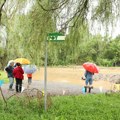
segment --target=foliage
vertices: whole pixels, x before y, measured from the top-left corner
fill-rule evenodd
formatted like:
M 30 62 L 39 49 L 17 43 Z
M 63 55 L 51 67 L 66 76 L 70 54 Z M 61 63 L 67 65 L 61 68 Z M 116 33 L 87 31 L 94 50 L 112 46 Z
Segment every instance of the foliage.
M 120 65 L 120 38 L 119 37 L 117 38 L 116 39 L 109 42 L 106 50 L 105 53 L 106 58 L 112 61 L 112 64 L 113 66 Z
M 9 81 L 8 80 L 7 73 L 4 71 L 0 71 L 1 76 L 0 74 L 0 80 L 3 80 L 5 83 Z
M 44 65 L 45 51 L 45 42 L 47 38 L 47 34 L 49 33 L 58 31 L 58 21 L 60 29 L 59 31 L 65 33 L 68 28 L 70 34 L 66 35 L 66 41 L 59 43 L 52 43 L 48 42 L 48 65 L 59 65 L 78 64 L 82 64 L 87 61 L 94 62 L 99 65 L 108 66 L 114 66 L 120 64 L 119 44 L 119 40 L 112 40 L 108 41 L 100 35 L 96 35 L 94 36 L 90 34 L 90 30 L 88 21 L 87 16 L 90 7 L 93 13 L 90 19 L 100 21 L 104 23 L 104 25 L 108 26 L 109 22 L 112 22 L 113 18 L 120 14 L 116 11 L 120 8 L 117 0 L 114 2 L 111 0 L 98 0 L 98 4 L 95 8 L 91 8 L 93 4 L 92 1 L 84 0 L 77 1 L 65 0 L 56 0 L 56 2 L 47 0 L 42 1 L 38 0 L 31 3 L 31 8 L 26 14 L 23 10 L 27 4 L 25 0 L 22 0 L 22 2 L 12 0 L 9 8 L 6 3 L 3 10 L 2 8 L 2 19 L 1 17 L 2 23 L 6 28 L 7 35 L 6 40 L 7 44 L 5 50 L 5 51 L 0 49 L 1 56 L 4 52 L 4 54 L 1 58 L 1 64 L 2 70 L 8 61 L 8 60 L 15 59 L 18 57 L 24 57 L 30 59 L 31 63 L 35 64 L 39 66 Z M 68 14 L 63 14 L 64 8 Z M 14 2 L 16 7 L 12 6 Z M 65 22 L 60 21 L 61 18 Z M 71 9 L 75 8 L 74 11 Z M 10 11 L 13 10 L 13 12 Z M 116 10 L 115 8 L 116 5 Z
M 92 120 L 101 120 L 114 119 L 119 120 L 120 118 L 120 113 L 119 115 L 120 108 L 119 101 L 120 97 L 119 94 L 82 94 L 84 95 L 74 96 L 58 96 L 52 97 L 53 105 L 45 112 L 42 107 L 40 111 L 37 107 L 37 103 L 34 99 L 29 106 L 24 105 L 20 105 L 22 104 L 18 98 L 14 98 L 10 100 L 9 101 L 9 108 L 5 110 L 3 108 L 3 103 L 1 99 L 0 106 L 0 112 L 1 120 L 22 120 L 20 119 L 27 120 L 34 120 L 38 119 L 45 120 L 80 120 L 78 119 L 85 120 L 87 119 Z
M 6 62 L 5 61 L 7 57 L 6 50 L 5 48 L 1 48 L 0 46 L 0 69 L 4 69 L 4 66 Z
M 109 0 L 100 0 L 97 2 L 99 2 L 97 7 L 95 9 L 93 17 L 93 19 L 95 15 L 95 18 L 99 18 L 97 19 L 103 21 L 101 22 L 106 22 L 106 19 L 107 21 L 112 19 L 113 15 L 112 12 L 113 14 L 113 10 L 114 10 L 112 5 L 114 4 L 112 0 L 107 1 Z

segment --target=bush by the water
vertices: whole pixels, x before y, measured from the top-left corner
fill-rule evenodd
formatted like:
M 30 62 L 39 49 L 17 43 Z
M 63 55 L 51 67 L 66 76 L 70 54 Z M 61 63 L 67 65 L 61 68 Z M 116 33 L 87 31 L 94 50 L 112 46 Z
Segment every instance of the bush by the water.
M 73 96 L 56 96 L 52 97 L 52 103 L 51 107 L 48 108 L 47 112 L 44 111 L 44 104 L 41 106 L 40 107 L 35 99 L 34 99 L 31 101 L 29 105 L 23 102 L 21 102 L 23 98 L 20 100 L 19 100 L 15 98 L 10 99 L 8 102 L 7 108 L 5 109 L 4 103 L 1 98 L 0 103 L 0 120 L 89 120 L 120 120 L 120 113 L 119 115 L 120 107 L 120 94 L 83 94 L 85 95 Z

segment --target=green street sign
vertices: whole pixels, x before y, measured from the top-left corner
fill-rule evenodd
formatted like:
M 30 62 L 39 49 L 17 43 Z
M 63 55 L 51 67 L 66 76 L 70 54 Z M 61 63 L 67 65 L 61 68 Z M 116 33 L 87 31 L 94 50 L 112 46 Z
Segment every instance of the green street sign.
M 59 41 L 64 41 L 65 40 L 65 36 L 63 34 L 56 32 L 54 33 L 49 33 L 48 36 L 48 40 L 51 41 L 56 41 L 54 42 Z

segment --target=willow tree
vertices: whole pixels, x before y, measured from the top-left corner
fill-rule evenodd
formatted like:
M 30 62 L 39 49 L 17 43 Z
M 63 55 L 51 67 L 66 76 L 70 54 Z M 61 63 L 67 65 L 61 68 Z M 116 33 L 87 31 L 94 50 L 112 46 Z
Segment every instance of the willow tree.
M 113 28 L 116 18 L 119 20 L 119 14 L 120 4 L 119 0 L 43 0 L 45 1 L 38 0 L 34 0 L 31 10 L 26 14 L 19 12 L 18 11 L 22 10 L 19 8 L 25 8 L 25 4 L 28 0 L 23 0 L 22 4 L 21 2 L 16 2 L 19 7 L 16 7 L 17 9 L 14 15 L 13 19 L 11 19 L 8 23 L 8 28 L 10 28 L 10 31 L 8 35 L 8 44 L 7 48 L 12 49 L 10 48 L 14 48 L 9 52 L 10 56 L 12 53 L 13 57 L 21 56 L 23 57 L 27 57 L 32 61 L 33 61 L 37 64 L 43 64 L 44 58 L 44 41 L 46 40 L 47 34 L 48 33 L 57 31 L 66 34 L 68 33 L 65 43 L 66 44 L 58 44 L 56 43 L 52 44 L 50 43 L 48 47 L 49 47 L 49 59 L 48 59 L 50 64 L 64 61 L 65 60 L 69 61 L 72 63 L 78 62 L 79 58 L 84 55 L 78 55 L 83 53 L 81 48 L 83 44 L 84 45 L 86 49 L 85 43 L 89 44 L 90 39 L 92 39 L 91 35 L 90 33 L 92 28 L 96 29 L 91 31 L 97 31 L 95 26 L 94 23 L 97 22 L 98 26 L 102 24 L 105 27 L 106 31 L 106 35 L 109 31 L 109 25 L 110 23 Z M 15 55 L 11 52 L 16 52 L 16 51 L 13 50 L 18 47 L 17 51 Z M 96 53 L 92 51 L 93 52 L 91 56 L 90 57 L 94 54 Z M 100 26 L 99 29 L 101 29 Z
M 6 2 L 6 0 L 2 0 L 1 2 L 0 0 L 0 45 L 1 43 L 0 48 L 0 68 L 4 68 L 1 66 L 4 66 L 4 59 L 6 59 L 6 54 L 5 49 L 2 43 L 4 42 L 3 39 L 4 41 L 4 36 L 2 32 L 3 26 L 2 19 L 3 15 L 2 10 Z
M 120 4 L 119 0 L 45 0 L 46 2 L 39 0 L 37 0 L 40 7 L 45 11 L 51 12 L 52 11 L 54 15 L 57 19 L 61 19 L 61 24 L 59 24 L 61 27 L 61 29 L 66 29 L 66 27 L 74 27 L 81 18 L 81 24 L 84 21 L 88 20 L 88 15 L 93 21 L 97 20 L 105 25 L 107 25 L 113 21 L 114 21 L 114 18 L 118 18 L 119 19 Z M 48 6 L 46 5 L 47 1 L 50 5 Z
M 106 36 L 110 31 L 109 32 L 109 27 L 110 25 L 113 29 L 117 18 L 119 21 L 119 14 L 120 4 L 119 0 L 53 0 L 55 1 L 51 0 L 45 2 L 40 0 L 38 0 L 38 3 L 39 5 L 44 11 L 53 12 L 53 15 L 56 20 L 56 30 L 58 30 L 60 32 L 66 33 L 67 30 L 69 30 L 69 35 L 67 40 L 67 44 L 66 46 L 69 51 L 65 51 L 65 48 L 64 50 L 66 53 L 68 58 L 75 62 L 74 58 L 75 59 L 77 60 L 79 57 L 79 51 L 82 51 L 82 49 L 80 49 L 82 46 L 82 41 L 84 41 L 85 42 L 90 40 L 91 39 L 89 34 L 91 31 L 91 30 L 95 32 L 98 31 L 99 33 L 99 29 L 102 29 L 101 26 L 105 28 Z M 46 3 L 47 2 L 49 2 L 50 5 L 48 7 Z M 94 25 L 95 21 L 97 24 Z M 100 44 L 103 49 L 102 45 L 104 44 Z M 101 36 L 101 40 L 103 39 Z M 113 31 L 110 32 L 113 33 Z M 92 48 L 92 43 L 91 46 Z M 84 27 L 84 31 L 83 29 Z
M 47 14 L 49 13 L 47 12 L 42 10 L 38 5 L 38 4 L 35 3 L 31 11 L 26 15 L 22 15 L 21 18 L 20 22 L 21 30 L 20 29 L 21 33 L 22 43 L 23 52 L 23 56 L 26 57 L 26 56 L 33 62 L 38 65 L 41 64 L 43 64 L 44 60 L 44 58 L 45 42 L 47 38 L 47 34 L 51 31 L 55 31 L 55 23 L 53 18 L 52 20 L 52 13 Z
M 14 53 L 16 51 L 14 47 L 14 43 L 13 45 L 14 41 L 13 42 L 14 38 L 13 36 L 15 35 L 13 35 L 9 32 L 13 31 L 12 24 L 11 24 L 13 21 L 15 15 L 19 13 L 17 12 L 22 9 L 26 2 L 25 1 L 25 0 L 18 1 L 16 0 L 4 0 L 0 1 L 0 28 L 2 32 L 3 30 L 3 34 L 1 31 L 0 35 L 4 36 L 5 37 L 0 40 L 0 41 L 4 41 L 6 43 L 4 48 L 3 45 L 0 49 L 2 49 L 4 51 L 4 55 L 2 51 L 1 55 L 2 55 L 0 62 L 2 65 L 2 69 L 5 65 L 7 63 L 5 62 L 11 59 L 13 59 L 13 54 L 10 53 Z

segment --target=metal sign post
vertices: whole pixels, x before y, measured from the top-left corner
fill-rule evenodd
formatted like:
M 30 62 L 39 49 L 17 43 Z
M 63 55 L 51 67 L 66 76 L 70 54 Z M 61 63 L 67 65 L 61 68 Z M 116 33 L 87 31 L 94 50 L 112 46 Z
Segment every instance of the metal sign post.
M 47 44 L 48 40 L 51 41 L 57 42 L 58 41 L 64 41 L 65 40 L 65 36 L 63 34 L 59 33 L 55 32 L 57 33 L 49 33 L 45 42 L 45 64 L 44 77 L 44 107 L 46 112 L 47 110 L 47 56 L 48 58 L 47 51 L 47 46 L 48 42 Z
M 45 45 L 45 64 L 44 77 L 44 102 L 45 112 L 47 109 L 47 40 L 46 38 Z

